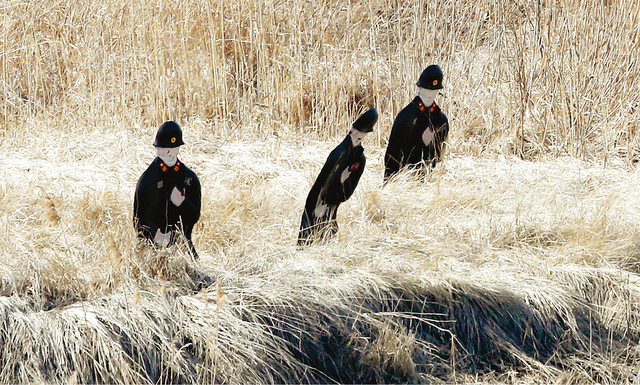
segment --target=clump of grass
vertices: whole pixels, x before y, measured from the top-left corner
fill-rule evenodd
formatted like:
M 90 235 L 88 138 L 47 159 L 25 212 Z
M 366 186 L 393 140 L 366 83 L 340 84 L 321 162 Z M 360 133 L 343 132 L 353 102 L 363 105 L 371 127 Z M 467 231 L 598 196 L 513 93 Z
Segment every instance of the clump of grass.
M 30 381 L 65 382 L 73 375 L 83 382 L 117 382 L 128 380 L 139 382 L 293 382 L 419 382 L 431 379 L 442 381 L 485 373 L 500 373 L 516 370 L 523 376 L 547 375 L 586 369 L 598 357 L 607 361 L 588 377 L 610 381 L 623 379 L 620 369 L 637 361 L 637 357 L 625 348 L 639 337 L 637 328 L 623 330 L 619 325 L 606 325 L 598 308 L 577 298 L 580 288 L 551 280 L 532 281 L 514 291 L 506 289 L 514 278 L 485 271 L 470 280 L 453 277 L 432 281 L 428 284 L 366 275 L 365 270 L 331 276 L 322 274 L 313 279 L 282 284 L 292 276 L 285 271 L 269 276 L 270 280 L 257 276 L 229 280 L 230 286 L 212 286 L 198 293 L 181 295 L 171 284 L 141 291 L 135 296 L 127 294 L 132 288 L 84 303 L 46 312 L 35 312 L 23 301 L 6 299 L 3 303 L 4 321 L 1 325 L 4 345 L 11 355 L 4 354 L 2 378 L 8 381 Z M 605 291 L 609 288 L 595 283 L 592 290 Z M 26 362 L 10 357 L 30 357 Z
M 57 211 L 56 206 L 51 196 L 46 196 L 40 201 L 44 211 L 43 216 L 46 222 L 50 224 L 55 225 L 60 222 L 60 218 Z

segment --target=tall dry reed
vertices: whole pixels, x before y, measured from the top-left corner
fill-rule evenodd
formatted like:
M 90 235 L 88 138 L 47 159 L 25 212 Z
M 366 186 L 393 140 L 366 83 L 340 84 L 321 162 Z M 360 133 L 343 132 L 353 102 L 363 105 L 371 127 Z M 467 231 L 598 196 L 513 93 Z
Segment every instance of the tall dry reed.
M 637 156 L 638 22 L 640 8 L 634 1 L 392 1 L 279 1 L 23 2 L 6 0 L 1 12 L 0 210 L 0 382 L 84 383 L 89 382 L 181 383 L 480 382 L 637 383 L 640 302 L 637 173 L 632 165 Z M 201 259 L 193 262 L 182 249 L 146 250 L 139 246 L 132 228 L 132 200 L 136 180 L 155 155 L 151 144 L 157 127 L 166 119 L 179 120 L 186 136 L 180 159 L 197 172 L 203 185 L 203 215 L 193 234 Z M 422 68 L 436 62 L 445 70 L 445 89 L 439 101 L 451 122 L 450 150 L 444 161 L 422 182 L 406 174 L 382 188 L 382 157 L 394 115 L 414 96 L 414 84 Z M 381 112 L 375 133 L 366 140 L 367 169 L 353 197 L 339 209 L 339 235 L 332 241 L 301 250 L 294 245 L 304 199 L 324 161 L 359 112 L 372 105 Z
M 572 0 L 506 1 L 398 1 L 344 2 L 328 1 L 294 2 L 277 0 L 262 2 L 193 1 L 112 2 L 6 2 L 2 16 L 2 118 L 4 135 L 15 139 L 23 135 L 25 121 L 40 121 L 62 135 L 92 127 L 126 131 L 135 137 L 134 126 L 155 127 L 167 119 L 207 121 L 206 127 L 224 138 L 304 135 L 324 139 L 343 132 L 350 121 L 366 107 L 375 106 L 382 114 L 375 144 L 383 146 L 393 117 L 414 93 L 413 85 L 423 67 L 436 62 L 444 68 L 446 89 L 441 103 L 451 118 L 453 151 L 464 153 L 500 152 L 534 160 L 543 155 L 567 155 L 603 160 L 620 154 L 633 161 L 637 145 L 638 107 L 638 30 L 640 7 L 632 0 L 581 2 Z

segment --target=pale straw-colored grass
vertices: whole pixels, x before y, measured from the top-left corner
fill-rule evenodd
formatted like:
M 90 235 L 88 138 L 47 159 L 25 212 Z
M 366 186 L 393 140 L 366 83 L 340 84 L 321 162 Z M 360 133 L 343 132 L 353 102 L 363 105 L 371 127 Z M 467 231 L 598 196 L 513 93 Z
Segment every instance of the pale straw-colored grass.
M 638 31 L 640 7 L 633 1 L 373 1 L 365 3 L 278 1 L 157 1 L 145 2 L 4 2 L 1 16 L 0 141 L 0 383 L 270 383 L 331 382 L 638 383 L 640 304 L 638 171 Z M 180 158 L 199 175 L 203 188 L 203 211 L 193 237 L 201 259 L 192 262 L 183 249 L 145 250 L 138 245 L 132 226 L 132 202 L 136 180 L 154 157 L 153 137 L 158 126 L 166 119 L 178 120 L 186 134 Z M 382 187 L 384 146 L 395 114 L 414 96 L 413 84 L 425 65 L 436 62 L 445 70 L 445 91 L 439 102 L 450 118 L 451 133 L 445 158 L 424 181 L 406 173 Z M 357 115 L 372 105 L 381 113 L 375 132 L 365 140 L 367 167 L 354 196 L 339 209 L 337 238 L 301 250 L 295 245 L 304 199 L 329 152 L 339 143 Z
M 75 167 L 42 168 L 26 151 L 9 154 L 7 159 L 34 160 L 3 172 L 3 293 L 5 297 L 3 337 L 12 342 L 5 350 L 5 381 L 188 382 L 360 382 L 517 381 L 619 382 L 632 380 L 637 366 L 640 284 L 637 269 L 635 211 L 625 209 L 640 204 L 633 193 L 636 172 L 625 165 L 594 166 L 572 159 L 529 162 L 503 157 L 475 158 L 451 155 L 423 182 L 406 173 L 382 188 L 382 151 L 365 143 L 369 166 L 353 198 L 339 209 L 340 231 L 336 239 L 300 250 L 294 243 L 306 192 L 330 149 L 337 141 L 316 142 L 303 146 L 273 139 L 257 143 L 232 142 L 201 153 L 186 144 L 183 160 L 197 171 L 203 181 L 203 216 L 194 235 L 201 259 L 193 263 L 183 251 L 159 252 L 140 250 L 133 236 L 130 201 L 136 176 L 118 169 L 92 170 L 79 161 Z M 25 173 L 33 175 L 28 189 L 16 185 Z M 148 160 L 143 156 L 130 167 L 143 170 Z M 54 195 L 56 182 L 68 187 Z M 131 148 L 152 152 L 151 145 Z

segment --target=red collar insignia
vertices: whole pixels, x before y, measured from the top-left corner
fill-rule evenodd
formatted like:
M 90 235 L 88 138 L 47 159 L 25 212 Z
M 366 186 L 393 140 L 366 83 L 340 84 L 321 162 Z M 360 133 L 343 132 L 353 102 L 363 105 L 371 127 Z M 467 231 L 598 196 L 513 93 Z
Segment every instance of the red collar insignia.
M 162 160 L 160 163 L 160 167 L 163 172 L 167 172 L 169 169 L 169 168 Z M 181 162 L 179 161 L 177 161 L 175 165 L 171 168 L 176 172 L 179 171 L 179 170 L 181 166 Z
M 422 100 L 419 100 L 417 104 L 421 112 L 425 113 L 427 109 Z M 431 106 L 428 109 L 429 112 L 432 113 L 434 112 L 437 106 L 435 102 L 433 102 Z

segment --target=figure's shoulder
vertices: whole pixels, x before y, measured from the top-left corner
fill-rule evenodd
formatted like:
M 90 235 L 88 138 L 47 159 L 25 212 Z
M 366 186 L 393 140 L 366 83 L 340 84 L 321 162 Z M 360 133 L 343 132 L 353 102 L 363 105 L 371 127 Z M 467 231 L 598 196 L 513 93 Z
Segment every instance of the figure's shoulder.
M 434 103 L 429 109 L 429 113 L 431 117 L 432 121 L 438 125 L 442 125 L 448 122 L 447 116 L 446 115 L 436 103 Z
M 345 150 L 345 147 L 340 144 L 330 152 L 325 162 L 325 165 L 329 165 L 334 164 L 338 161 Z
M 185 178 L 190 178 L 196 181 L 199 181 L 199 179 L 197 175 L 193 170 L 186 166 L 184 166 L 185 168 Z
M 407 122 L 412 121 L 416 118 L 418 112 L 420 111 L 418 106 L 416 103 L 416 99 L 414 99 L 399 112 L 396 116 L 394 122 L 394 126 L 403 126 L 407 124 Z
M 144 181 L 148 181 L 155 180 L 158 176 L 160 172 L 160 170 L 159 161 L 157 157 L 147 168 L 141 175 L 139 179 L 139 183 Z
M 418 101 L 418 97 L 416 97 L 409 103 L 403 108 L 397 116 L 400 117 L 405 117 L 414 116 L 419 110 L 419 108 L 417 103 Z
M 337 161 L 340 157 L 343 154 L 347 151 L 350 145 L 350 139 L 348 135 L 346 138 L 331 151 L 327 159 L 329 162 L 329 160 L 333 161 Z

